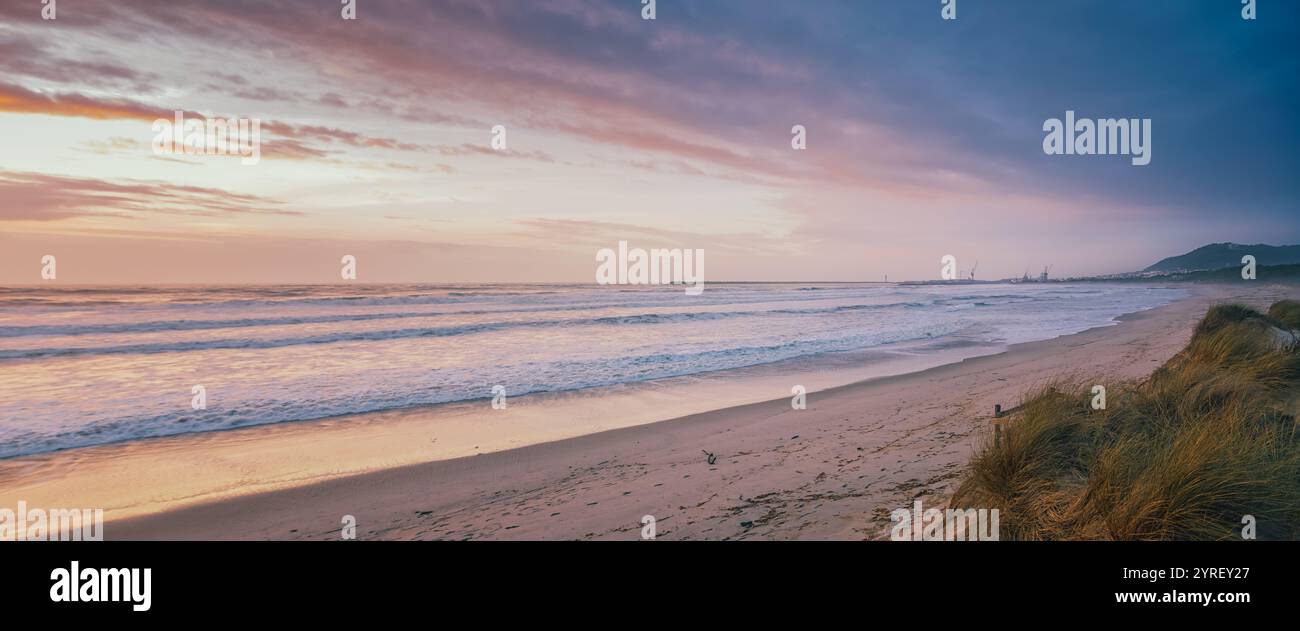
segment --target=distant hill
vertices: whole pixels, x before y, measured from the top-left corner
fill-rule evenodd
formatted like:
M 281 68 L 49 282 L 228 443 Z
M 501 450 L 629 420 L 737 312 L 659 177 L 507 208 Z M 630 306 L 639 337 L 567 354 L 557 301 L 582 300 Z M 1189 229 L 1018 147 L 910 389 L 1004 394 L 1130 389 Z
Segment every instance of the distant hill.
M 1242 282 L 1240 265 L 1233 267 L 1222 268 L 1215 270 L 1206 270 L 1187 272 L 1176 272 L 1158 277 L 1161 280 L 1180 281 L 1215 282 Z M 1267 266 L 1257 266 L 1257 278 L 1262 281 L 1294 283 L 1300 279 L 1300 265 L 1291 265 Z
M 1290 265 L 1300 263 L 1300 245 L 1282 246 L 1258 245 L 1246 245 L 1231 243 L 1217 243 L 1204 246 L 1182 255 L 1165 258 L 1142 271 L 1147 272 L 1181 272 L 1203 270 L 1215 270 L 1227 267 L 1240 267 L 1242 256 L 1249 254 L 1255 257 L 1258 266 Z
M 1078 278 L 1059 279 L 1064 282 L 1105 282 L 1110 283 L 1191 282 L 1228 283 L 1242 282 L 1240 265 L 1232 267 L 1226 267 L 1214 270 L 1205 270 L 1178 272 L 1142 272 Z M 1289 283 L 1300 283 L 1300 263 L 1290 265 L 1258 266 L 1256 270 L 1258 279 L 1262 281 Z

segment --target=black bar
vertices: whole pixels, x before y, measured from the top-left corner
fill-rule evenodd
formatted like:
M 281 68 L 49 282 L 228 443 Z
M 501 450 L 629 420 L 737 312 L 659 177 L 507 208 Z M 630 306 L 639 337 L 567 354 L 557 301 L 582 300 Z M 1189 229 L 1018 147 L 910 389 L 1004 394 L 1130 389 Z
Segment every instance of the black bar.
M 192 620 L 197 611 L 218 619 L 247 617 L 256 611 L 292 611 L 311 616 L 351 613 L 420 616 L 451 624 L 451 615 L 473 601 L 488 606 L 487 615 L 528 613 L 512 610 L 525 603 L 595 612 L 602 603 L 629 601 L 660 608 L 707 607 L 725 617 L 760 612 L 764 606 L 833 607 L 853 603 L 853 616 L 877 616 L 886 611 L 920 612 L 956 623 L 964 611 L 1020 617 L 1042 609 L 1070 612 L 1069 618 L 1122 619 L 1131 616 L 1212 617 L 1275 612 L 1290 616 L 1297 544 L 1264 542 L 1183 543 L 871 542 L 732 544 L 640 541 L 608 544 L 411 542 L 44 542 L 0 544 L 6 583 L 6 613 L 72 615 L 92 620 Z M 51 601 L 51 573 L 76 561 L 79 568 L 150 568 L 150 610 L 137 613 L 130 602 L 88 603 Z M 1250 602 L 1177 603 L 1118 603 L 1116 594 L 1191 594 L 1246 594 Z M 1164 578 L 1125 577 L 1125 570 L 1165 571 Z M 1184 568 L 1185 578 L 1169 577 L 1170 568 Z

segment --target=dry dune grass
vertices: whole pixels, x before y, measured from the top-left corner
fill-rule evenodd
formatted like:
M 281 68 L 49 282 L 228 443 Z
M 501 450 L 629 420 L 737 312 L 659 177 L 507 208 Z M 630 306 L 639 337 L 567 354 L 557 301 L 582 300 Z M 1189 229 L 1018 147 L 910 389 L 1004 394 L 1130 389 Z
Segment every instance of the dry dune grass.
M 1260 539 L 1293 539 L 1300 535 L 1300 428 L 1296 419 L 1300 374 L 1300 347 L 1286 345 L 1294 338 L 1285 330 L 1300 328 L 1300 302 L 1276 302 L 1266 315 L 1238 304 L 1210 308 L 1187 347 L 1144 381 L 1123 383 L 1079 380 L 1052 384 L 1030 397 L 1008 423 L 1000 441 L 990 441 L 973 459 L 970 472 L 952 499 L 953 507 L 1000 508 L 1003 539 L 1215 540 L 1241 538 L 1244 515 L 1253 515 Z M 1093 383 L 1107 386 L 1106 409 L 1091 409 Z
M 1269 310 L 1268 315 L 1281 323 L 1291 329 L 1300 329 L 1300 301 L 1292 300 L 1282 300 L 1272 305 Z

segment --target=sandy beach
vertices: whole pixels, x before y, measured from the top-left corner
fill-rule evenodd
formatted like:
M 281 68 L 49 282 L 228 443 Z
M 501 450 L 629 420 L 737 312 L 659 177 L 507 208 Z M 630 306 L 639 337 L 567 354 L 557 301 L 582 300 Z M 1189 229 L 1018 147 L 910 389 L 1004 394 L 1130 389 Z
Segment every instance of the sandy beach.
M 919 500 L 941 506 L 988 428 L 994 404 L 1010 407 L 1047 380 L 1105 374 L 1119 378 L 1143 377 L 1182 348 L 1208 305 L 1232 300 L 1261 306 L 1294 293 L 1293 288 L 1262 284 L 1256 287 L 1198 285 L 1188 299 L 1122 317 L 1118 324 L 1043 341 L 1014 345 L 1003 352 L 822 389 L 817 387 L 856 373 L 797 366 L 782 367 L 810 386 L 806 410 L 793 410 L 788 397 L 741 405 L 727 404 L 741 396 L 707 381 L 572 400 L 564 407 L 515 405 L 507 436 L 474 431 L 484 412 L 481 404 L 395 411 L 356 417 L 194 434 L 67 450 L 0 461 L 0 501 L 38 506 L 105 506 L 108 539 L 338 539 L 343 515 L 355 515 L 360 539 L 639 539 L 643 515 L 655 516 L 659 539 L 877 539 L 887 537 L 890 511 Z M 619 417 L 621 413 L 648 415 L 700 409 L 659 423 Z M 789 377 L 747 377 L 785 390 Z M 563 434 L 555 431 L 557 410 L 567 416 Z
M 1208 305 L 1231 300 L 1260 306 L 1295 293 L 1293 288 L 1262 284 L 1257 287 L 1198 286 L 1190 299 L 1123 317 L 1120 323 L 1050 340 L 1016 345 L 1008 351 L 906 374 L 869 380 L 808 395 L 807 410 L 793 410 L 788 398 L 709 411 L 675 419 L 472 456 L 406 465 L 258 492 L 255 481 L 229 495 L 170 510 L 112 519 L 105 530 L 110 539 L 338 539 L 343 515 L 355 515 L 360 539 L 639 539 L 643 515 L 654 515 L 660 539 L 878 539 L 887 537 L 890 511 L 919 500 L 943 505 L 978 443 L 987 436 L 993 405 L 1014 406 L 1023 395 L 1052 379 L 1105 374 L 1124 379 L 1143 377 L 1182 348 Z M 44 457 L 44 468 L 27 462 L 29 485 L 13 466 L 6 470 L 8 491 L 56 492 L 65 505 L 97 498 L 74 491 L 95 469 L 69 467 L 80 475 L 56 478 L 47 473 L 83 449 Z M 186 449 L 201 450 L 205 440 L 255 453 L 268 442 L 264 430 L 241 442 L 238 431 L 186 439 Z M 175 461 L 175 449 L 152 449 L 142 440 L 136 459 L 116 468 L 123 477 Z M 350 433 L 384 430 L 383 421 L 330 429 L 340 436 L 322 439 L 327 454 L 332 440 L 346 440 Z

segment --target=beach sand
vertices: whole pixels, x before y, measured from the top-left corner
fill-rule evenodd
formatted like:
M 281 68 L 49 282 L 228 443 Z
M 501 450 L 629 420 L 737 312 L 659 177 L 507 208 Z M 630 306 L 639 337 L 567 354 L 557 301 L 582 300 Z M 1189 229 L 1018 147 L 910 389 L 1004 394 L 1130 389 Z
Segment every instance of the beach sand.
M 107 539 L 339 539 L 343 515 L 356 517 L 358 539 L 640 539 L 643 515 L 654 516 L 659 539 L 887 539 L 890 512 L 920 499 L 930 507 L 942 507 L 980 441 L 987 438 L 994 404 L 1009 407 L 1053 378 L 1103 376 L 1140 379 L 1183 348 L 1208 305 L 1233 300 L 1266 308 L 1274 299 L 1297 296 L 1294 287 L 1262 285 L 1196 286 L 1191 298 L 1122 318 L 1120 324 L 1044 341 L 1015 345 L 1005 352 L 902 375 L 879 378 L 808 394 L 806 410 L 793 410 L 788 397 L 482 454 L 411 464 L 394 454 L 393 465 L 353 475 L 340 463 L 337 475 L 321 476 L 331 460 L 357 457 L 347 446 L 428 441 L 427 431 L 406 412 L 371 416 L 365 421 L 258 428 L 59 452 L 0 463 L 2 501 L 22 499 L 35 506 L 108 506 Z M 182 481 L 204 468 L 223 472 L 219 487 L 187 502 Z M 285 460 L 302 465 L 303 477 L 295 484 L 291 468 L 271 482 L 260 477 L 258 464 Z M 304 443 L 303 431 L 312 431 L 317 438 Z

